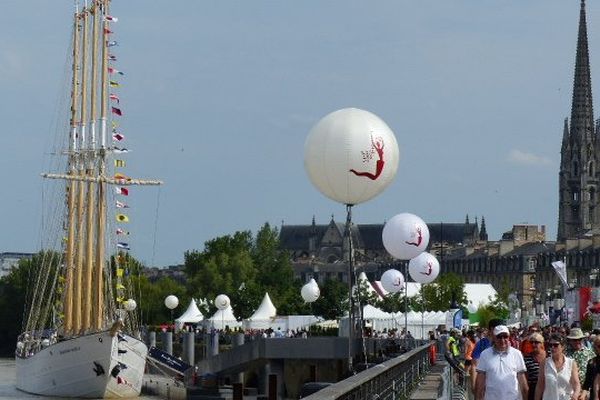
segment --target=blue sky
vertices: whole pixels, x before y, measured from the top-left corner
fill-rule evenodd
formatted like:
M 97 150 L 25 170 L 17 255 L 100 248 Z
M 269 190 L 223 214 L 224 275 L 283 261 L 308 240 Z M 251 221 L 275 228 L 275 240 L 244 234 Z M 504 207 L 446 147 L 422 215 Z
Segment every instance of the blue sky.
M 163 188 L 135 188 L 129 198 L 132 255 L 147 263 L 161 266 L 182 262 L 185 250 L 202 249 L 206 240 L 238 230 L 257 230 L 264 223 L 309 224 L 314 214 L 317 223 L 346 219 L 344 206 L 325 198 L 310 183 L 303 167 L 303 143 L 311 127 L 326 114 L 344 107 L 364 108 L 380 116 L 394 131 L 401 151 L 396 180 L 379 196 L 354 208 L 353 217 L 356 223 L 381 223 L 401 212 L 413 212 L 429 222 L 462 222 L 466 214 L 485 217 L 490 239 L 497 239 L 515 223 L 546 224 L 550 241 L 556 237 L 558 170 L 563 119 L 569 116 L 580 1 L 551 0 L 475 1 L 273 1 L 171 1 L 113 0 L 111 13 L 120 19 L 114 26 L 118 69 L 126 73 L 119 93 L 124 114 L 122 129 L 133 152 L 128 157 L 127 175 L 164 179 Z M 0 251 L 37 251 L 41 217 L 41 177 L 54 132 L 67 124 L 65 98 L 68 91 L 68 51 L 73 0 L 3 0 L 0 21 L 0 80 L 3 90 L 0 112 L 4 130 L 0 174 L 5 187 L 1 210 Z M 593 88 L 600 71 L 600 4 L 591 1 L 587 8 Z

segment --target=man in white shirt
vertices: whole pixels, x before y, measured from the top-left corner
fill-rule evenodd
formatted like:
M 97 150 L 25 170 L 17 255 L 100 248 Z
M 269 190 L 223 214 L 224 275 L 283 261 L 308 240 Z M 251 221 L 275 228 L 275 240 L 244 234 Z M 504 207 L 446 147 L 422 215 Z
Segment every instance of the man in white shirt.
M 509 337 L 510 334 L 508 328 L 504 325 L 498 325 L 493 329 L 494 338 L 493 345 L 482 352 L 477 365 L 477 376 L 475 386 L 475 400 L 527 400 L 528 392 L 528 386 L 525 374 L 526 369 L 522 353 L 518 350 L 510 346 Z

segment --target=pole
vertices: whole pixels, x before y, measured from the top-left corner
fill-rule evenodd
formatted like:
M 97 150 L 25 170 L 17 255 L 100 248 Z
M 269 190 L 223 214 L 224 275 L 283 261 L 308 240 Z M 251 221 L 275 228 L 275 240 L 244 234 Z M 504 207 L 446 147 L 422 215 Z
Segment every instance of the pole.
M 407 321 L 408 307 L 407 303 L 408 281 L 408 262 L 405 262 L 404 275 L 405 282 L 404 305 L 405 326 L 404 330 L 405 338 L 408 333 L 407 327 L 408 325 Z
M 421 284 L 422 302 L 423 307 L 422 308 L 421 313 L 422 315 L 421 332 L 422 339 L 425 339 L 424 328 L 424 313 L 426 309 L 425 304 L 425 295 L 424 284 Z
M 347 237 L 348 249 L 348 285 L 349 307 L 348 324 L 349 328 L 348 333 L 349 334 L 348 341 L 348 370 L 351 374 L 353 371 L 353 350 L 352 350 L 354 335 L 354 300 L 352 291 L 353 283 L 354 270 L 353 266 L 352 247 L 351 222 L 351 217 L 352 205 L 346 205 L 347 216 L 346 221 L 345 233 Z

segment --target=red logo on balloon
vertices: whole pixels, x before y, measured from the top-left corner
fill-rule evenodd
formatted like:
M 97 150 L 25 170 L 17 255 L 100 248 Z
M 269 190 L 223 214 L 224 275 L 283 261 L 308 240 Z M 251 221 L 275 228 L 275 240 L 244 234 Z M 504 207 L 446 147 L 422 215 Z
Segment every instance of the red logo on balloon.
M 416 242 L 413 242 L 405 241 L 406 244 L 415 246 L 416 247 L 420 246 L 420 245 L 422 242 L 422 236 L 421 227 L 417 227 L 416 229 L 418 237 Z
M 363 161 L 367 162 L 371 160 L 375 152 L 377 152 L 379 158 L 376 163 L 376 170 L 374 174 L 370 172 L 359 172 L 353 169 L 349 171 L 353 173 L 357 176 L 363 176 L 368 178 L 372 180 L 376 180 L 381 174 L 383 170 L 385 162 L 384 161 L 384 154 L 383 150 L 384 146 L 383 138 L 377 137 L 375 141 L 371 134 L 371 147 L 368 152 L 363 152 Z
M 421 274 L 429 276 L 432 274 L 432 268 L 433 270 L 432 264 L 431 262 L 427 262 L 428 267 L 427 272 L 421 272 Z

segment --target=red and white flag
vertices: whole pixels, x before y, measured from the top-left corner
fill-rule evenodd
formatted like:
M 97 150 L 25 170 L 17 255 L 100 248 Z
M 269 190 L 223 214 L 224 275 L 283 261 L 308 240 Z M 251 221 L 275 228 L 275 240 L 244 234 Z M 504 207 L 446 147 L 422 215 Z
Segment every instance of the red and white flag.
M 127 188 L 121 187 L 116 187 L 115 190 L 116 194 L 125 195 L 123 196 L 128 196 L 129 192 Z
M 110 15 L 105 15 L 104 18 L 105 20 L 113 22 L 118 22 L 118 18 L 116 17 L 114 17 Z
M 112 108 L 111 106 L 111 109 L 112 113 L 113 113 L 119 116 L 122 116 L 122 111 L 118 108 L 113 106 Z
M 126 203 L 118 201 L 117 199 L 116 201 L 116 207 L 119 208 L 129 208 L 129 207 Z
M 112 137 L 114 141 L 121 141 L 125 138 L 124 135 L 121 134 L 117 132 L 116 132 L 112 134 Z
M 117 103 L 121 102 L 120 101 L 119 97 L 115 94 L 111 93 L 109 96 L 110 100 L 115 101 Z
M 117 228 L 116 230 L 116 234 L 119 235 L 129 235 L 129 232 L 124 230 L 120 228 Z

